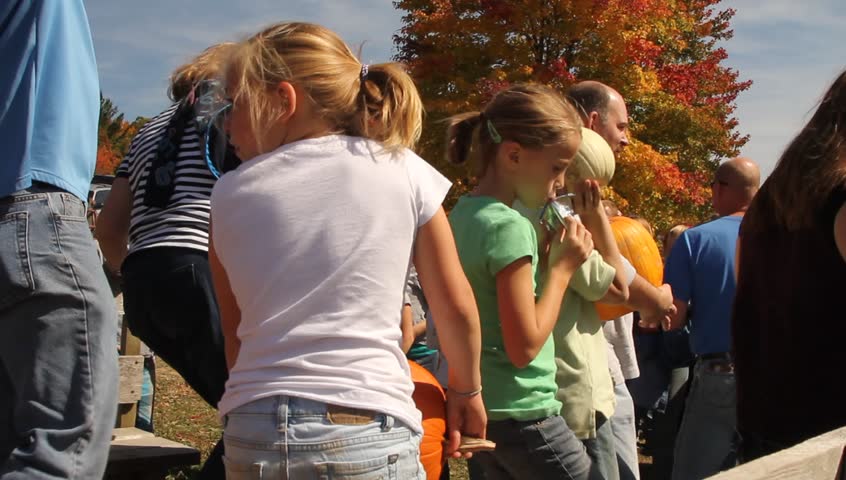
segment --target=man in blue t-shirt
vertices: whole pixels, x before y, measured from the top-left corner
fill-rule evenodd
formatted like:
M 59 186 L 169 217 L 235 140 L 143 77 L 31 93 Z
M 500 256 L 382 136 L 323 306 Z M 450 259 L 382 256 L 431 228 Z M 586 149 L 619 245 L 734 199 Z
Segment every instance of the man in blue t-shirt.
M 673 480 L 695 480 L 707 477 L 733 465 L 735 460 L 733 448 L 735 429 L 735 385 L 732 361 L 729 354 L 731 345 L 730 330 L 731 312 L 735 289 L 734 265 L 736 245 L 740 223 L 760 184 L 760 173 L 756 164 L 747 158 L 736 158 L 719 165 L 712 183 L 712 204 L 720 218 L 683 232 L 674 245 L 666 262 L 664 280 L 671 285 L 678 313 L 671 318 L 674 329 L 689 323 L 691 335 L 691 348 L 696 357 L 692 381 L 680 430 L 676 441 Z
M 0 75 L 0 141 L 4 155 L 0 165 L 0 478 L 101 478 L 105 468 L 117 406 L 116 309 L 88 226 L 85 202 L 95 164 L 99 110 L 99 85 L 91 35 L 82 0 L 7 0 L 0 3 L 0 58 L 4 59 Z

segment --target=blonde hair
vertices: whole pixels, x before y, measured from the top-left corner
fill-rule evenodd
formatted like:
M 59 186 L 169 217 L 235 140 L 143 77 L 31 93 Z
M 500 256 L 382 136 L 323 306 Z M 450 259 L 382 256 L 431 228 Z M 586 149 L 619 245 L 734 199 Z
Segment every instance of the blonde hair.
M 271 125 L 270 119 L 283 112 L 284 106 L 274 105 L 269 101 L 269 91 L 281 82 L 288 82 L 302 87 L 315 107 L 315 114 L 328 121 L 337 133 L 365 137 L 379 141 L 388 149 L 414 146 L 421 135 L 423 109 L 422 102 L 413 81 L 401 65 L 394 63 L 377 64 L 365 67 L 336 33 L 322 26 L 299 22 L 273 24 L 242 43 L 237 56 L 230 66 L 227 77 L 230 94 L 234 102 L 245 102 L 250 108 L 252 133 L 258 138 L 262 136 L 257 134 Z
M 497 93 L 481 112 L 471 112 L 450 117 L 447 135 L 447 158 L 451 163 L 460 164 L 471 158 L 476 164 L 475 175 L 482 176 L 495 157 L 499 146 L 504 141 L 513 141 L 526 148 L 539 148 L 563 144 L 573 137 L 581 137 L 581 120 L 574 107 L 552 88 L 537 84 L 516 84 Z
M 224 42 L 210 47 L 188 62 L 176 68 L 169 77 L 168 97 L 175 102 L 179 102 L 185 98 L 199 81 L 216 77 L 222 76 L 223 70 L 229 57 L 238 45 L 232 42 Z

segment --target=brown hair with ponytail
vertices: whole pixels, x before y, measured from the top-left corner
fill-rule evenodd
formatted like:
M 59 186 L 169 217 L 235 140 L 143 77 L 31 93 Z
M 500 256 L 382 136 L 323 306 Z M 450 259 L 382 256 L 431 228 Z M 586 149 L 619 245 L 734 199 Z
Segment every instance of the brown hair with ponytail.
M 538 84 L 516 84 L 497 93 L 481 112 L 471 112 L 450 117 L 447 135 L 447 158 L 451 163 L 460 164 L 470 160 L 475 164 L 474 175 L 482 177 L 495 158 L 499 145 L 504 141 L 514 141 L 523 147 L 537 149 L 566 143 L 572 137 L 581 137 L 581 121 L 575 108 L 561 95 L 550 87 Z

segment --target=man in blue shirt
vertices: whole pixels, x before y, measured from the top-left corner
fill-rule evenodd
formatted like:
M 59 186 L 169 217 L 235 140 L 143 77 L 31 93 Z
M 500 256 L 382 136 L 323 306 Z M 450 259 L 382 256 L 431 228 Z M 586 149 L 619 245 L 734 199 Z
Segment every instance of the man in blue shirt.
M 117 407 L 116 311 L 86 218 L 85 202 L 96 159 L 99 100 L 99 85 L 91 35 L 82 0 L 7 0 L 0 3 L 0 56 L 3 60 L 0 78 L 0 141 L 5 155 L 0 163 L 0 477 L 4 479 L 102 478 Z
M 677 313 L 672 318 L 672 327 L 678 328 L 689 322 L 691 334 L 691 348 L 697 359 L 680 431 L 676 440 L 675 459 L 672 478 L 676 480 L 694 480 L 708 477 L 734 465 L 733 443 L 735 431 L 735 384 L 732 361 L 729 355 L 731 344 L 731 311 L 735 291 L 734 260 L 740 223 L 760 184 L 760 173 L 755 163 L 745 158 L 736 158 L 719 165 L 712 183 L 712 204 L 720 218 L 685 231 L 675 243 L 667 260 L 664 280 L 672 286 Z

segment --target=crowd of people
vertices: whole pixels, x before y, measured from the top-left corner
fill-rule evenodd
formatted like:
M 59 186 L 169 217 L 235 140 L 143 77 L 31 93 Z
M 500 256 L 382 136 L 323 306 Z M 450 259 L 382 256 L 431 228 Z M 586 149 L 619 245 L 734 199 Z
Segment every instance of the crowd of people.
M 470 479 L 639 479 L 638 438 L 646 439 L 655 462 L 651 478 L 700 479 L 846 424 L 836 375 L 843 369 L 835 300 L 846 272 L 846 71 L 839 76 L 762 187 L 757 164 L 741 156 L 718 165 L 711 184 L 714 220 L 663 232 L 664 284 L 653 284 L 619 248 L 612 224 L 621 211 L 601 195 L 614 176 L 615 158 L 628 144 L 628 111 L 622 94 L 604 83 L 581 80 L 565 93 L 534 83 L 508 85 L 478 110 L 450 117 L 445 147 L 450 162 L 469 165 L 476 183 L 447 213 L 442 205 L 452 183 L 412 150 L 421 135 L 423 106 L 412 79 L 398 63 L 364 65 L 337 34 L 316 24 L 276 23 L 239 42 L 216 44 L 173 72 L 168 93 L 173 104 L 140 129 L 118 169 L 110 196 L 96 221 L 96 234 L 107 268 L 120 276 L 129 328 L 220 413 L 224 434 L 199 473 L 199 478 L 427 478 L 419 457 L 423 429 L 407 362 L 419 362 L 446 390 L 444 458 L 467 458 Z M 85 201 L 96 155 L 99 82 L 90 33 L 82 0 L 15 1 L 0 10 L 0 52 L 9 65 L 0 75 L 0 137 L 10 159 L 0 167 L 0 436 L 0 478 L 102 478 L 117 406 L 116 311 L 86 218 Z M 622 306 L 623 315 L 606 319 L 596 304 Z M 469 439 L 489 439 L 483 448 L 465 448 Z

